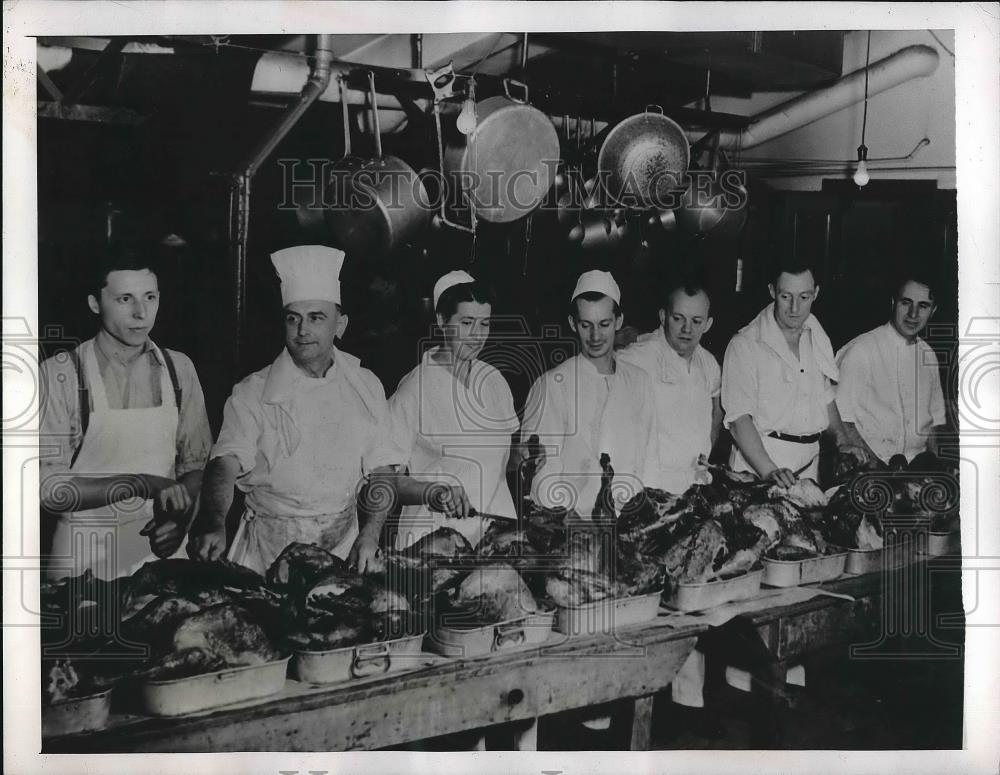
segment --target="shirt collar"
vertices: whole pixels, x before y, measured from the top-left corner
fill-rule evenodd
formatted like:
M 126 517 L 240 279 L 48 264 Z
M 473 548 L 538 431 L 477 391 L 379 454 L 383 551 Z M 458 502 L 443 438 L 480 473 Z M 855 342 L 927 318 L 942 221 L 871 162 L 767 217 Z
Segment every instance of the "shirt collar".
M 94 339 L 96 347 L 106 359 L 125 366 L 129 366 L 144 355 L 151 354 L 158 364 L 163 365 L 162 357 L 157 347 L 147 338 L 136 355 L 132 355 L 130 350 L 116 340 L 102 328 L 98 332 Z
M 337 347 L 332 347 L 333 362 L 324 376 L 319 378 L 310 377 L 296 365 L 287 348 L 283 349 L 272 365 L 266 380 L 263 396 L 264 403 L 285 403 L 292 398 L 294 386 L 301 380 L 308 380 L 319 379 L 327 381 L 331 381 L 339 377 L 338 360 L 341 354 Z
M 589 376 L 593 376 L 605 378 L 610 378 L 615 376 L 618 370 L 617 365 L 617 359 L 613 358 L 615 365 L 614 371 L 609 374 L 603 374 L 599 373 L 595 365 L 582 353 L 578 353 L 576 356 L 579 362 L 578 366 L 581 373 Z
M 791 350 L 783 333 L 775 318 L 775 303 L 771 302 L 758 316 L 759 332 L 759 338 L 782 356 L 791 357 Z M 819 324 L 814 315 L 810 313 L 805 322 L 802 330 L 812 336 L 813 328 Z
M 837 381 L 839 376 L 829 339 L 815 315 L 810 314 L 803 326 L 803 330 L 809 334 L 812 356 L 821 373 L 833 381 Z M 798 365 L 774 316 L 775 303 L 771 302 L 757 317 L 752 325 L 756 324 L 759 340 L 768 346 L 785 361 L 797 367 Z
M 883 335 L 885 339 L 893 345 L 899 348 L 904 348 L 913 345 L 917 345 L 921 340 L 919 336 L 915 337 L 912 343 L 908 340 L 897 331 L 889 320 L 880 328 L 884 329 Z

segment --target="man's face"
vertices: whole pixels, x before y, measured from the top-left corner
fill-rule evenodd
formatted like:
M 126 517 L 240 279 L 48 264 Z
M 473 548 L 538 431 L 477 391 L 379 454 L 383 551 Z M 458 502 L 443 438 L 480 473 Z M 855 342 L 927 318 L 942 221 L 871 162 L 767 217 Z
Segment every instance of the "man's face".
M 909 281 L 901 288 L 898 296 L 894 301 L 891 323 L 898 333 L 905 338 L 911 339 L 915 337 L 925 328 L 930 317 L 935 309 L 935 305 L 930 295 L 930 288 L 914 281 Z
M 125 345 L 135 347 L 144 345 L 155 322 L 159 304 L 159 289 L 156 275 L 148 269 L 136 270 L 116 270 L 109 273 L 99 299 L 92 295 L 88 296 L 88 304 L 92 312 L 100 316 L 102 328 L 115 339 Z
M 313 362 L 327 357 L 331 351 L 336 338 L 342 335 L 347 325 L 347 316 L 340 313 L 334 303 L 321 300 L 309 300 L 290 303 L 284 307 L 285 325 L 285 344 L 294 361 L 300 365 Z
M 570 326 L 579 337 L 584 355 L 589 358 L 596 359 L 603 357 L 613 350 L 615 332 L 621 327 L 623 319 L 620 315 L 616 317 L 614 311 L 614 300 L 605 296 L 596 301 L 576 299 L 577 318 L 570 317 Z
M 447 320 L 438 314 L 438 323 L 445 332 L 446 345 L 456 360 L 471 360 L 480 353 L 487 340 L 490 330 L 491 304 L 472 301 L 463 301 L 458 304 L 455 313 Z
M 797 274 L 781 273 L 774 284 L 769 286 L 771 296 L 775 301 L 775 316 L 780 328 L 795 331 L 801 329 L 809 316 L 812 305 L 818 296 L 819 289 L 810 270 Z
M 660 318 L 667 342 L 679 355 L 686 357 L 690 355 L 700 342 L 701 338 L 710 328 L 713 321 L 709 315 L 710 303 L 709 298 L 703 290 L 690 297 L 683 289 L 679 289 L 670 295 L 667 308 L 660 310 Z

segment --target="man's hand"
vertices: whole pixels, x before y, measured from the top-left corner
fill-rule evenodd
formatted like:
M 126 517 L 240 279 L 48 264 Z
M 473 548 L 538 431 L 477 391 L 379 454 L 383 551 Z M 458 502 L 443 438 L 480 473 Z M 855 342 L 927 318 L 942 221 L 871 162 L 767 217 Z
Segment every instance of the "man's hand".
M 173 518 L 167 518 L 160 521 L 155 516 L 141 529 L 140 534 L 149 538 L 150 546 L 154 555 L 162 559 L 172 556 L 180 546 L 183 541 L 187 528 L 187 520 L 179 521 Z
M 776 468 L 763 477 L 767 480 L 786 488 L 792 487 L 798 479 L 794 472 L 787 468 Z
M 158 491 L 153 499 L 155 510 L 168 515 L 184 515 L 191 509 L 193 502 L 190 494 L 185 486 L 176 481 Z
M 188 554 L 191 559 L 206 561 L 213 561 L 219 559 L 223 559 L 226 551 L 226 533 L 224 525 L 217 528 L 191 536 L 188 542 L 187 549 Z
M 192 510 L 194 502 L 188 490 L 183 484 L 167 480 L 162 488 L 153 498 L 153 518 L 140 531 L 140 535 L 148 536 L 152 553 L 161 559 L 173 555 L 182 543 L 193 516 Z
M 427 500 L 426 504 L 431 510 L 440 512 L 450 517 L 465 518 L 469 516 L 471 508 L 469 501 L 464 489 L 461 485 L 450 486 L 442 483 L 437 483 L 428 487 L 426 493 Z
M 854 456 L 862 465 L 866 465 L 871 459 L 873 453 L 867 448 L 867 445 L 863 446 L 851 443 L 846 443 L 838 446 L 838 452 Z
M 384 568 L 378 540 L 362 532 L 355 541 L 348 556 L 348 565 L 361 574 L 377 572 Z

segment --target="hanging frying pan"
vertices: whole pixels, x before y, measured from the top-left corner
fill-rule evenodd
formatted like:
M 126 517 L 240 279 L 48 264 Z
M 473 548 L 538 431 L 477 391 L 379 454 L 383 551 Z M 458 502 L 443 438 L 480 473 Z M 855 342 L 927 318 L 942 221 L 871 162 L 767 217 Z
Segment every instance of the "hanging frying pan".
M 368 75 L 375 144 L 375 157 L 360 164 L 343 182 L 343 201 L 326 211 L 327 222 L 338 246 L 350 254 L 362 254 L 374 257 L 383 256 L 415 238 L 429 222 L 431 215 L 427 193 L 416 172 L 405 162 L 395 156 L 383 155 L 374 78 L 374 73 L 369 71 Z

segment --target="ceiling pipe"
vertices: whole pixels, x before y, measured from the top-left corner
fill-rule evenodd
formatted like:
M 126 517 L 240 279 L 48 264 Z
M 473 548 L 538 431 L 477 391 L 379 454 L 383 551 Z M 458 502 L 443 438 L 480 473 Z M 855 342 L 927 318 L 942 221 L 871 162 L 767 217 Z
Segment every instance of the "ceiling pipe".
M 327 90 L 332 79 L 333 35 L 317 35 L 314 59 L 312 69 L 298 99 L 264 137 L 249 156 L 238 168 L 232 177 L 230 186 L 229 241 L 234 277 L 234 311 L 235 315 L 234 366 L 239 371 L 245 318 L 247 251 L 249 231 L 250 199 L 251 181 L 261 166 L 314 102 Z
M 760 113 L 752 118 L 750 126 L 741 131 L 723 130 L 719 133 L 719 147 L 725 150 L 750 149 L 807 125 L 864 100 L 865 68 L 860 68 L 827 87 L 801 95 Z M 904 48 L 889 56 L 870 65 L 868 72 L 869 79 L 868 98 L 915 78 L 929 76 L 936 70 L 940 58 L 936 49 L 923 45 L 912 45 Z M 688 136 L 692 143 L 702 138 L 704 132 L 688 130 Z

